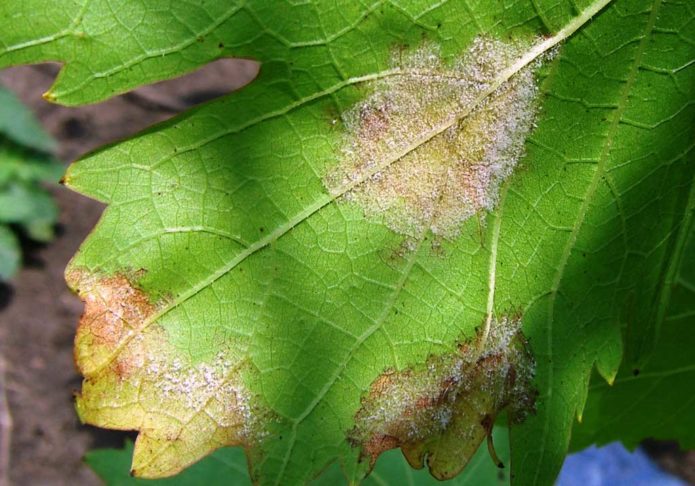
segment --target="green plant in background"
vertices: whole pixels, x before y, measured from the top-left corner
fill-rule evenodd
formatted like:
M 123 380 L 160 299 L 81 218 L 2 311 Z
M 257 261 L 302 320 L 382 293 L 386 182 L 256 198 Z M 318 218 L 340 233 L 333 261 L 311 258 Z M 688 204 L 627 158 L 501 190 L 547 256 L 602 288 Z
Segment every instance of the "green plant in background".
M 506 434 L 492 441 L 493 424 L 509 426 L 511 476 L 517 485 L 552 484 L 569 448 L 621 439 L 630 446 L 647 436 L 678 439 L 684 447 L 695 447 L 695 417 L 688 411 L 691 400 L 695 265 L 693 257 L 695 70 L 695 6 L 690 2 L 659 0 L 384 1 L 376 0 L 125 2 L 35 0 L 0 6 L 0 18 L 14 19 L 0 34 L 0 65 L 56 60 L 66 63 L 46 99 L 69 105 L 95 102 L 144 84 L 179 75 L 225 55 L 257 59 L 261 64 L 260 75 L 245 89 L 190 111 L 133 138 L 89 155 L 71 166 L 64 181 L 72 189 L 109 204 L 101 221 L 66 269 L 67 282 L 87 303 L 76 339 L 76 360 L 85 380 L 76 406 L 83 421 L 103 427 L 139 431 L 132 466 L 133 475 L 154 478 L 172 475 L 223 446 L 244 445 L 252 479 L 262 484 L 296 484 L 326 480 L 399 482 L 405 466 L 399 447 L 410 465 L 456 481 L 498 481 L 497 472 L 484 468 L 461 470 L 486 438 L 493 458 L 507 449 Z M 214 464 L 239 453 L 222 450 L 180 476 L 215 477 Z M 116 483 L 121 472 L 107 466 L 125 454 L 111 451 L 91 456 L 93 466 Z
M 15 273 L 21 263 L 21 250 L 18 235 L 18 231 L 34 241 L 47 242 L 53 238 L 58 211 L 52 197 L 41 183 L 57 183 L 64 168 L 49 155 L 55 147 L 55 143 L 37 122 L 31 112 L 7 89 L 0 87 L 0 281 L 8 279 Z
M 145 480 L 132 477 L 129 472 L 133 450 L 133 443 L 127 442 L 125 449 L 103 449 L 87 453 L 86 462 L 110 486 L 196 486 L 202 484 L 232 484 L 236 486 L 246 486 L 252 484 L 248 474 L 246 458 L 240 448 L 222 448 L 178 475 L 171 478 L 156 480 Z M 441 484 L 448 484 L 452 486 L 501 486 L 509 484 L 509 468 L 499 469 L 495 463 L 491 461 L 487 451 L 481 448 L 475 455 L 462 473 L 454 479 L 444 482 L 435 479 L 425 470 L 414 470 L 403 458 L 399 451 L 393 450 L 385 452 L 363 484 L 367 486 L 402 485 L 434 486 Z M 317 479 L 311 482 L 312 486 L 335 486 L 345 481 L 339 466 L 335 465 Z M 502 444 L 508 439 L 506 428 L 496 427 L 493 432 L 495 442 Z M 509 452 L 506 447 L 500 451 L 500 459 L 508 462 Z

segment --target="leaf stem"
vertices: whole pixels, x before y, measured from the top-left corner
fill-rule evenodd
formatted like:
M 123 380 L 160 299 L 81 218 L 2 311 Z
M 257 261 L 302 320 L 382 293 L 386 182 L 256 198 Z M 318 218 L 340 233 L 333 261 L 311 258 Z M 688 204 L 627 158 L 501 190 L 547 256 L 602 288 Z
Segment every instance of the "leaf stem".
M 490 456 L 496 467 L 500 469 L 504 469 L 504 464 L 499 458 L 496 452 L 494 445 L 494 440 L 491 432 L 489 432 L 487 436 L 487 444 L 488 452 Z
M 483 331 L 478 341 L 476 361 L 483 353 L 490 333 L 492 322 L 494 308 L 494 304 L 496 280 L 496 273 L 498 244 L 500 233 L 502 216 L 498 213 L 495 217 L 492 233 L 488 273 L 489 274 L 488 283 L 488 294 L 486 310 L 486 318 Z M 503 185 L 503 191 L 500 195 L 500 202 L 506 197 L 507 184 Z
M 595 15 L 608 5 L 612 0 L 597 0 L 554 35 L 532 46 L 526 53 L 510 66 L 502 71 L 493 85 L 491 91 L 495 90 L 517 73 L 541 55 L 572 35 Z M 490 252 L 488 296 L 486 311 L 486 318 L 483 330 L 477 346 L 478 357 L 483 353 L 490 333 L 492 323 L 494 304 L 496 269 L 497 252 L 501 221 L 501 216 L 497 215 L 494 225 Z M 500 198 L 505 196 L 501 193 Z

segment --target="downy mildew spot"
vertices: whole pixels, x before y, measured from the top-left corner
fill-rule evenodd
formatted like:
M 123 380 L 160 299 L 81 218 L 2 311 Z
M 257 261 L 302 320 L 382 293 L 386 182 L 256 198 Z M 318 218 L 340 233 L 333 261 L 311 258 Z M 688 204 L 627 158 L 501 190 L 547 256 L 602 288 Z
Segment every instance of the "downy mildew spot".
M 484 439 L 490 437 L 495 418 L 505 410 L 513 422 L 520 422 L 534 407 L 536 393 L 532 386 L 535 370 L 535 363 L 521 330 L 519 319 L 504 317 L 493 322 L 487 338 L 482 332 L 474 339 L 462 343 L 455 352 L 430 358 L 424 365 L 417 365 L 401 370 L 386 370 L 374 380 L 355 417 L 355 426 L 348 436 L 351 443 L 361 449 L 361 456 L 373 466 L 379 455 L 389 449 L 400 447 L 409 463 L 415 468 L 422 468 L 426 461 L 431 473 L 438 479 L 448 479 L 459 473 L 468 462 Z
M 85 270 L 72 268 L 66 275 L 67 280 L 85 303 L 85 310 L 80 322 L 75 342 L 75 359 L 84 379 L 81 393 L 76 394 L 76 407 L 81 420 L 92 425 L 121 430 L 139 430 L 133 472 L 144 477 L 159 477 L 173 474 L 219 447 L 240 444 L 252 450 L 265 436 L 265 425 L 273 417 L 246 385 L 244 377 L 248 364 L 236 343 L 226 343 L 215 356 L 199 362 L 190 357 L 185 350 L 173 345 L 165 327 L 154 321 L 166 298 L 156 302 L 136 284 L 137 274 L 118 273 L 108 276 L 97 276 Z M 185 449 L 185 454 L 178 453 L 179 449 Z
M 337 166 L 325 176 L 325 184 L 331 193 L 358 204 L 367 216 L 379 216 L 392 231 L 415 237 L 428 230 L 447 239 L 458 235 L 462 223 L 476 213 L 494 208 L 501 182 L 510 175 L 524 153 L 525 140 L 534 125 L 537 89 L 534 71 L 542 61 L 534 61 L 495 89 L 500 73 L 517 61 L 529 47 L 528 43 L 506 43 L 487 37 L 477 37 L 461 58 L 448 65 L 444 64 L 435 45 L 427 45 L 406 56 L 395 56 L 393 73 L 373 82 L 371 95 L 341 115 L 346 131 Z

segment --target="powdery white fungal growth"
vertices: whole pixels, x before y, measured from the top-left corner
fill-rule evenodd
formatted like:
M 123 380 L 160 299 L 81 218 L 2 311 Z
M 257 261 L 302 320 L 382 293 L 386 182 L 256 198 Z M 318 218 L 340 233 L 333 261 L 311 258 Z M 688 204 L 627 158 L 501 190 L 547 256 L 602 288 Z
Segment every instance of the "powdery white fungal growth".
M 531 384 L 534 376 L 535 364 L 520 330 L 520 321 L 506 317 L 494 322 L 485 343 L 481 336 L 460 346 L 457 353 L 430 358 L 425 365 L 400 371 L 387 371 L 376 379 L 356 416 L 356 425 L 350 434 L 351 443 L 362 448 L 362 456 L 368 458 L 372 466 L 380 453 L 391 448 L 401 447 L 404 454 L 413 467 L 422 468 L 426 457 L 432 475 L 440 479 L 451 478 L 461 471 L 485 437 L 490 435 L 496 416 L 503 410 L 507 410 L 513 421 L 521 421 L 533 407 L 536 395 Z
M 68 275 L 68 279 L 85 303 L 85 311 L 78 330 L 75 353 L 77 363 L 85 377 L 81 393 L 77 397 L 77 411 L 84 422 L 108 428 L 142 431 L 135 446 L 146 468 L 137 473 L 156 476 L 172 473 L 218 447 L 229 445 L 242 445 L 251 448 L 264 438 L 267 422 L 273 419 L 272 415 L 246 387 L 244 377 L 248 368 L 239 343 L 228 343 L 213 358 L 200 362 L 192 362 L 185 352 L 173 346 L 165 328 L 152 320 L 162 302 L 152 302 L 147 294 L 131 282 L 132 275 L 119 274 L 105 277 L 98 277 L 73 269 Z M 163 450 L 174 451 L 181 447 L 188 451 L 182 456 Z M 150 453 L 158 456 L 158 463 L 147 461 Z
M 145 380 L 151 383 L 162 402 L 183 405 L 192 413 L 207 412 L 220 427 L 238 427 L 240 431 L 240 438 L 251 438 L 255 418 L 252 412 L 251 395 L 244 385 L 238 371 L 239 363 L 233 364 L 228 358 L 226 353 L 219 353 L 211 363 L 202 363 L 195 365 L 186 364 L 179 358 L 163 358 L 156 356 L 150 356 L 145 371 Z
M 361 206 L 368 216 L 380 216 L 393 231 L 415 237 L 427 230 L 451 239 L 458 234 L 462 222 L 480 211 L 493 209 L 497 200 L 500 183 L 509 176 L 524 152 L 524 141 L 534 125 L 537 89 L 534 73 L 539 61 L 523 69 L 497 88 L 500 73 L 517 61 L 528 48 L 528 44 L 503 42 L 486 37 L 477 37 L 463 56 L 450 67 L 442 62 L 435 46 L 428 45 L 398 61 L 393 73 L 373 83 L 373 94 L 343 114 L 346 131 L 340 162 L 324 179 L 329 191 Z

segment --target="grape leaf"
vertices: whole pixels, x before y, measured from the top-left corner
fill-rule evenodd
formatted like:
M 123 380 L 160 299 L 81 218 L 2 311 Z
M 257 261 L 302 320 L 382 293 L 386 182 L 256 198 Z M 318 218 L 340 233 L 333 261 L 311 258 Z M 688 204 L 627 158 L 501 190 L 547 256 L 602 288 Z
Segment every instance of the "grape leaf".
M 414 2 L 188 2 L 174 6 L 132 1 L 113 11 L 105 2 L 11 6 L 32 18 L 31 28 L 19 21 L 1 35 L 5 65 L 56 58 L 67 63 L 48 98 L 69 104 L 95 101 L 146 82 L 183 73 L 223 54 L 260 60 L 261 74 L 250 86 L 131 139 L 83 158 L 68 170 L 66 185 L 109 204 L 98 226 L 69 265 L 67 279 L 87 303 L 75 345 L 78 364 L 86 378 L 77 408 L 84 421 L 105 427 L 138 430 L 133 473 L 152 477 L 172 474 L 215 449 L 232 443 L 246 446 L 254 479 L 262 483 L 302 483 L 337 460 L 348 480 L 360 480 L 383 450 L 401 446 L 412 465 L 427 464 L 438 478 L 457 473 L 503 409 L 511 412 L 512 477 L 521 484 L 551 484 L 568 449 L 573 421 L 585 404 L 592 367 L 612 382 L 621 361 L 624 323 L 629 322 L 629 349 L 645 364 L 655 352 L 666 285 L 693 181 L 693 6 L 673 1 L 619 0 L 604 8 L 608 1 Z

